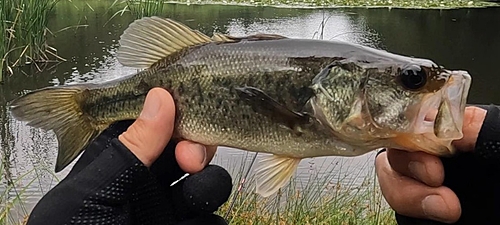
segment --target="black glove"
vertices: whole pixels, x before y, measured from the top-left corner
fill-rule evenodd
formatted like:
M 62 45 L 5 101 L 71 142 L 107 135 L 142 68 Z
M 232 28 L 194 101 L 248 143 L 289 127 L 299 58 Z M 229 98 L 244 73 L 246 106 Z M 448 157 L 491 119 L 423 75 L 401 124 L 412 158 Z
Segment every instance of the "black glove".
M 132 190 L 124 191 L 133 194 L 127 194 L 126 204 L 113 206 L 119 208 L 117 217 L 124 218 L 132 224 L 177 224 L 181 225 L 210 224 L 224 225 L 228 223 L 222 218 L 212 213 L 227 201 L 232 189 L 232 179 L 226 170 L 216 165 L 210 165 L 200 172 L 189 176 L 172 187 L 170 185 L 185 174 L 180 168 L 175 159 L 175 147 L 177 143 L 171 141 L 160 156 L 148 170 L 145 166 L 141 164 L 142 172 L 138 172 L 128 178 L 136 183 Z M 43 221 L 46 213 L 53 213 L 43 208 L 51 207 L 51 202 L 58 201 L 62 194 L 72 191 L 63 186 L 75 186 L 69 182 L 77 183 L 81 187 L 83 173 L 87 178 L 95 173 L 89 173 L 90 168 L 107 168 L 101 162 L 103 157 L 112 157 L 113 152 L 122 151 L 133 157 L 132 153 L 118 141 L 117 137 L 131 125 L 134 121 L 123 121 L 113 124 L 94 140 L 86 149 L 65 179 L 47 197 L 39 208 L 29 220 L 36 221 Z M 140 164 L 138 159 L 134 158 L 136 164 Z M 87 190 L 95 187 L 89 184 Z M 109 159 L 104 162 L 115 162 Z M 27 224 L 38 224 L 37 222 Z

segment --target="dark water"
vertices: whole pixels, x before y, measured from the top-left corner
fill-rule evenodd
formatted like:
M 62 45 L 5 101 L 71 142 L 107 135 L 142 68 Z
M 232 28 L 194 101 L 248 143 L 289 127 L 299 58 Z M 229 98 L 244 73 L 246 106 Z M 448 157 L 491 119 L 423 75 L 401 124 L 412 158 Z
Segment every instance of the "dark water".
M 258 7 L 179 5 L 168 5 L 162 15 L 180 21 L 209 35 L 216 31 L 236 35 L 260 33 L 275 33 L 291 37 L 335 39 L 363 44 L 401 54 L 429 58 L 450 69 L 461 69 L 469 71 L 474 78 L 468 103 L 500 104 L 500 73 L 497 68 L 500 62 L 500 8 L 481 9 L 443 10 L 340 9 L 336 10 L 286 9 Z M 6 103 L 24 91 L 59 84 L 91 81 L 96 82 L 112 79 L 135 72 L 130 68 L 123 67 L 117 63 L 114 57 L 117 41 L 123 30 L 134 19 L 129 13 L 109 19 L 121 6 L 110 8 L 110 2 L 96 1 L 60 3 L 50 19 L 50 27 L 53 32 L 69 26 L 82 25 L 86 27 L 72 28 L 59 33 L 49 42 L 67 62 L 45 65 L 43 72 L 38 72 L 35 67 L 22 68 L 0 85 L 0 125 L 1 140 L 0 151 L 2 167 L 0 181 L 1 205 L 21 193 L 27 203 L 17 208 L 12 213 L 25 214 L 39 198 L 65 176 L 67 169 L 59 174 L 53 174 L 57 143 L 53 134 L 34 129 L 12 119 L 6 110 Z M 350 185 L 359 185 L 372 171 L 373 153 L 353 158 L 327 157 L 305 160 L 301 163 L 297 176 L 299 180 L 307 182 L 312 174 L 330 178 L 331 183 L 339 182 Z M 236 176 L 251 158 L 252 154 L 237 150 L 221 148 L 213 162 L 227 168 Z M 325 18 L 327 22 L 322 33 L 320 25 Z

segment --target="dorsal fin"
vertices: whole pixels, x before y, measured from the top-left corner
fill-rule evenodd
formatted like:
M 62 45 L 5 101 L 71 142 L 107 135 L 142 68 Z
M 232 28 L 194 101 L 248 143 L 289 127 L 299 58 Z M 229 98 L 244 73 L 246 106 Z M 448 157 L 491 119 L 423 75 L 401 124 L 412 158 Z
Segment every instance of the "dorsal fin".
M 239 40 L 240 39 L 232 36 L 219 33 L 214 33 L 212 39 L 213 41 L 218 42 L 238 42 Z
M 148 68 L 155 63 L 168 56 L 183 49 L 201 44 L 212 42 L 211 38 L 198 31 L 193 30 L 185 25 L 175 21 L 158 17 L 147 17 L 133 21 L 124 32 L 119 41 L 120 46 L 117 52 L 117 58 L 121 65 L 138 68 Z
M 243 40 L 248 41 L 253 41 L 272 40 L 287 39 L 287 37 L 275 34 L 258 34 L 240 37 L 236 37 L 219 33 L 214 33 L 212 40 L 215 42 L 239 42 Z
M 286 37 L 281 35 L 273 34 L 266 34 L 263 33 L 259 34 L 251 35 L 244 38 L 248 40 L 248 41 L 252 41 L 267 40 L 274 40 L 285 39 L 289 39 Z

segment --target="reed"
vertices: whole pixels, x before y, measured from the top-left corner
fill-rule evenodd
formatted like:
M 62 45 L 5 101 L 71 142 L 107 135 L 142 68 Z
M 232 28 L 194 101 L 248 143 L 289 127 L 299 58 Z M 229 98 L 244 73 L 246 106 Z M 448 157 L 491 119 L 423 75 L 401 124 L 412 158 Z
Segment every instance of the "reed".
M 0 184 L 2 185 L 0 188 L 0 224 L 13 225 L 18 225 L 25 224 L 29 215 L 30 210 L 30 206 L 27 205 L 28 199 L 33 197 L 33 189 L 40 189 L 37 191 L 42 194 L 45 192 L 41 186 L 41 180 L 44 180 L 43 176 L 52 176 L 55 181 L 59 181 L 56 175 L 49 169 L 44 166 L 40 166 L 34 167 L 26 172 L 14 177 L 13 178 L 9 164 L 4 156 L 0 162 L 0 174 L 2 174 L 0 178 Z
M 47 27 L 49 17 L 55 6 L 59 0 L 9 0 L 7 1 L 0 1 L 0 29 L 2 33 L 0 36 L 0 81 L 3 80 L 2 72 L 12 73 L 14 67 L 27 64 L 33 64 L 46 62 L 63 59 L 57 56 L 57 51 L 46 43 L 47 37 L 51 32 Z
M 128 8 L 135 17 L 138 18 L 154 16 L 163 16 L 162 13 L 165 6 L 165 1 L 161 0 L 127 0 L 126 3 Z
M 393 213 L 384 200 L 380 191 L 374 174 L 370 174 L 364 178 L 361 184 L 355 183 L 345 179 L 337 172 L 362 171 L 349 168 L 342 169 L 331 167 L 318 168 L 322 171 L 331 171 L 320 176 L 316 173 L 311 172 L 308 181 L 304 183 L 304 176 L 300 179 L 294 178 L 277 194 L 268 198 L 263 198 L 252 192 L 253 175 L 249 177 L 246 183 L 247 187 L 242 190 L 237 196 L 234 206 L 230 209 L 232 198 L 237 192 L 237 187 L 241 177 L 248 165 L 240 164 L 241 165 L 226 166 L 233 176 L 234 186 L 232 195 L 229 201 L 220 208 L 216 213 L 224 217 L 228 215 L 228 221 L 233 225 L 290 224 L 316 224 L 320 225 L 333 224 L 345 225 L 356 224 L 381 225 L 396 225 Z M 38 177 L 47 175 L 56 177 L 48 167 L 40 166 L 14 179 L 4 176 L 0 177 L 0 183 L 7 184 L 6 188 L 0 192 L 0 224 L 10 224 L 17 225 L 24 224 L 29 214 L 29 209 L 24 205 L 28 195 L 26 191 L 29 186 L 32 193 L 34 187 L 39 182 Z M 8 164 L 2 163 L 0 167 L 0 174 L 9 174 Z M 365 166 L 372 165 L 368 162 Z
M 354 224 L 391 225 L 396 224 L 393 212 L 383 198 L 373 171 L 363 179 L 361 184 L 346 180 L 345 176 L 339 176 L 338 172 L 343 170 L 340 168 L 329 167 L 319 169 L 323 171 L 330 171 L 320 176 L 312 171 L 306 183 L 303 176 L 300 181 L 295 177 L 277 194 L 268 198 L 263 198 L 252 192 L 253 177 L 247 178 L 247 190 L 240 192 L 236 198 L 234 206 L 230 208 L 232 199 L 237 192 L 236 187 L 243 173 L 243 168 L 228 166 L 235 170 L 232 174 L 237 174 L 233 178 L 235 188 L 229 201 L 220 208 L 217 214 L 225 216 L 230 209 L 228 219 L 230 224 L 247 225 L 274 224 L 321 224 L 337 224 L 341 225 Z M 347 172 L 354 169 L 344 168 Z M 368 162 L 365 166 L 373 165 Z

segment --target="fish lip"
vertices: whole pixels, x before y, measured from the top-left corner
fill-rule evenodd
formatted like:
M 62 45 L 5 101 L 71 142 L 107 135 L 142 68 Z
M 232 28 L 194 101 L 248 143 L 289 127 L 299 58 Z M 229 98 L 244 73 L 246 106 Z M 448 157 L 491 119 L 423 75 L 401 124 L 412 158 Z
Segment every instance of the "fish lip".
M 443 73 L 448 77 L 446 82 L 440 90 L 423 100 L 425 102 L 421 107 L 415 122 L 415 133 L 430 133 L 439 132 L 434 130 L 434 123 L 439 110 L 443 110 L 439 106 L 444 102 L 450 106 L 449 110 L 446 114 L 450 115 L 452 120 L 454 121 L 457 132 L 447 134 L 445 138 L 441 137 L 440 139 L 459 139 L 463 137 L 462 129 L 464 113 L 472 79 L 470 75 L 467 71 L 459 70 L 452 71 L 450 70 L 444 70 Z
M 455 136 L 450 136 L 449 139 L 459 139 L 463 137 L 462 129 L 463 125 L 463 119 L 468 96 L 470 88 L 472 81 L 470 74 L 466 71 L 459 70 L 461 71 L 447 71 L 451 76 L 446 84 L 448 88 L 444 89 L 446 95 L 446 99 L 443 100 L 449 100 L 451 115 L 454 122 L 459 131 Z

